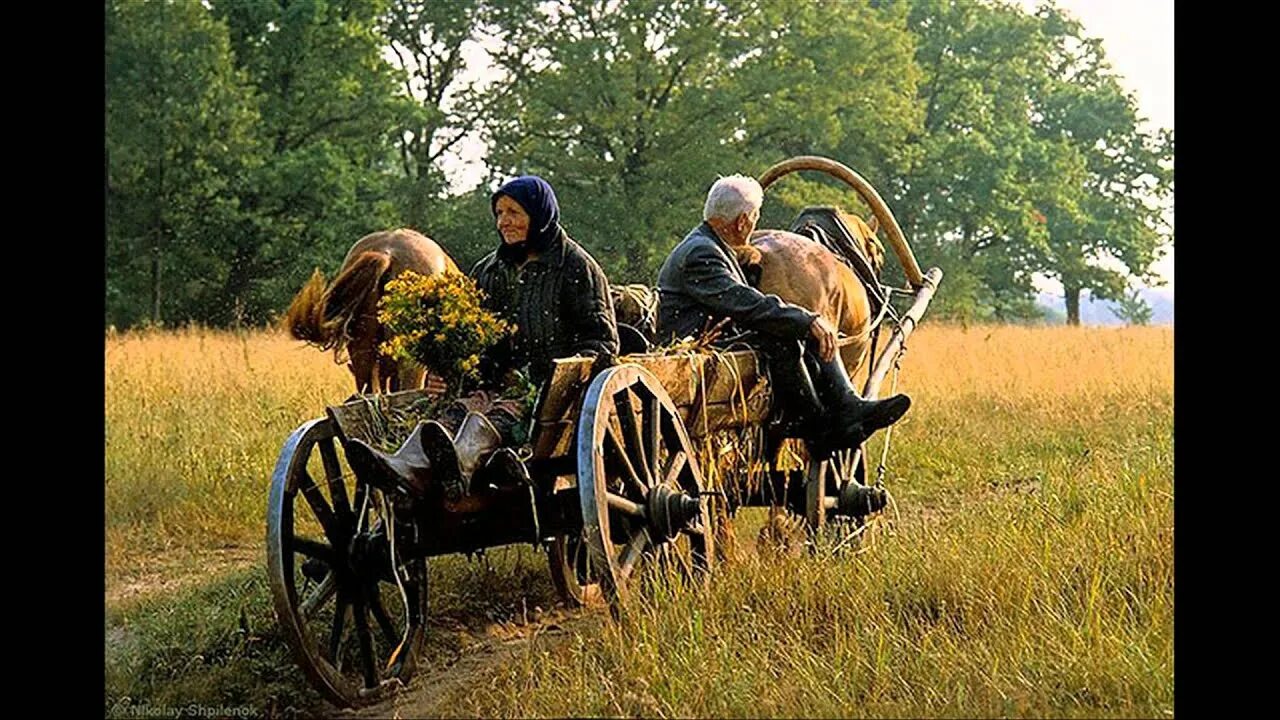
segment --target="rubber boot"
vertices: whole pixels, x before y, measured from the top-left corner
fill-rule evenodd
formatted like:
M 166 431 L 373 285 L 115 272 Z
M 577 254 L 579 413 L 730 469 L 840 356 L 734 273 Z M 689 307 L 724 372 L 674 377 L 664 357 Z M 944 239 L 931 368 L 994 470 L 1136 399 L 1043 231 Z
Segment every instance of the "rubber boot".
M 814 352 L 806 352 L 805 361 L 816 380 L 815 384 L 820 399 L 832 417 L 818 443 L 824 452 L 856 447 L 860 445 L 875 432 L 896 422 L 909 410 L 911 399 L 903 393 L 879 400 L 865 400 L 857 393 L 838 352 L 831 361 L 823 362 Z
M 432 467 L 428 458 L 421 450 L 421 437 L 425 428 L 421 423 L 395 453 L 385 453 L 358 439 L 352 439 L 345 447 L 348 460 L 356 474 L 370 484 L 392 494 L 401 494 L 420 499 L 425 497 L 432 475 Z
M 455 435 L 451 437 L 443 426 L 433 421 L 426 423 L 422 435 L 422 449 L 430 460 L 433 473 L 444 489 L 446 497 L 453 502 L 464 496 L 475 470 L 495 451 L 501 447 L 501 435 L 484 415 L 473 411 L 467 414 Z
M 784 424 L 801 436 L 809 437 L 819 430 L 824 413 L 824 407 L 804 359 L 803 345 L 798 341 L 780 341 L 768 343 L 762 342 L 758 345 L 768 358 L 770 375 L 775 402 L 781 401 Z

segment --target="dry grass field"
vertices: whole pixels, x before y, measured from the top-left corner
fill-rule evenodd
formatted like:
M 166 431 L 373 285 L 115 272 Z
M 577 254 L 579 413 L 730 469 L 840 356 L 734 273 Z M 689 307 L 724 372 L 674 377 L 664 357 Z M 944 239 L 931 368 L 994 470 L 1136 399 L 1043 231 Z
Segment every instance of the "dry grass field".
M 414 689 L 432 695 L 432 712 L 462 716 L 794 717 L 799 716 L 1165 716 L 1173 711 L 1173 329 L 954 327 L 926 324 L 912 337 L 898 384 L 916 403 L 894 432 L 886 479 L 900 516 L 867 553 L 815 557 L 756 552 L 751 543 L 764 511 L 742 511 L 736 525 L 744 552 L 721 566 L 709 589 L 656 588 L 621 622 L 580 623 L 559 642 L 527 642 L 468 672 L 464 681 Z M 106 706 L 244 705 L 271 716 L 292 707 L 324 713 L 276 634 L 263 567 L 264 514 L 269 477 L 281 444 L 294 427 L 351 394 L 349 374 L 330 357 L 275 333 L 190 330 L 114 335 L 106 337 Z M 530 547 L 495 552 L 488 565 L 454 557 L 434 562 L 428 668 L 465 658 L 475 636 L 514 625 L 555 602 L 543 561 Z

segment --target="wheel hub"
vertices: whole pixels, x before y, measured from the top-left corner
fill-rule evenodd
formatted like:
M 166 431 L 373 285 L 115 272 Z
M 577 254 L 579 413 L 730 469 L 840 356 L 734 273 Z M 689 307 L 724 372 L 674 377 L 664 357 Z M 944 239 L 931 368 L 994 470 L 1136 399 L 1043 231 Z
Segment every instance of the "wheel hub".
M 348 568 L 353 575 L 366 581 L 376 580 L 379 576 L 381 569 L 389 565 L 389 547 L 384 535 L 380 533 L 363 532 L 354 536 L 348 546 L 348 550 L 346 559 Z
M 691 526 L 695 520 L 701 517 L 701 502 L 698 498 L 677 490 L 660 486 L 651 490 L 647 499 L 646 507 L 649 524 L 656 532 L 656 538 L 667 540 L 675 537 L 681 530 Z
M 865 517 L 884 508 L 887 503 L 887 494 L 883 487 L 872 487 L 863 485 L 856 482 L 847 482 L 840 492 L 838 505 L 840 513 L 857 518 Z

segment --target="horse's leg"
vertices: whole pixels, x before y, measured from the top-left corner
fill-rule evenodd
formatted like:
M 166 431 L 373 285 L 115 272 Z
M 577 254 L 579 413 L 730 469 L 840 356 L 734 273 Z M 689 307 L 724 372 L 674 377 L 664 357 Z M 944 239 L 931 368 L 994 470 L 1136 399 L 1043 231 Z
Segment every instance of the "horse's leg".
M 349 358 L 348 366 L 353 376 L 357 393 L 365 394 L 374 392 L 374 363 L 370 352 L 348 348 Z
M 843 277 L 843 281 L 836 284 L 833 300 L 834 307 L 839 319 L 837 327 L 844 336 L 856 338 L 854 342 L 845 346 L 842 352 L 842 360 L 851 379 L 865 361 L 869 346 L 869 332 L 870 312 L 868 295 L 851 272 Z M 848 283 L 858 283 L 855 287 Z
M 356 326 L 354 334 L 347 347 L 359 392 L 365 394 L 382 393 L 379 369 L 380 360 L 377 351 L 376 327 L 371 327 L 366 322 Z
M 397 373 L 395 379 L 397 386 L 399 390 L 414 390 L 423 388 L 423 383 L 426 373 L 425 369 L 415 363 L 400 362 L 398 366 Z

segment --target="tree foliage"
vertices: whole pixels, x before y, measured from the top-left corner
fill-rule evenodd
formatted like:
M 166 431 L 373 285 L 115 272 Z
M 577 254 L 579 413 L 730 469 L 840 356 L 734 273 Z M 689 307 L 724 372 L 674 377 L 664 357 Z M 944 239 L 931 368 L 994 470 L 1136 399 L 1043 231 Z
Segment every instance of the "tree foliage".
M 1103 300 L 1120 300 L 1131 279 L 1154 281 L 1151 268 L 1172 236 L 1163 216 L 1172 188 L 1173 139 L 1171 130 L 1146 131 L 1141 126 L 1135 99 L 1124 91 L 1106 61 L 1100 40 L 1085 38 L 1079 24 L 1052 7 L 1042 9 L 1038 17 L 1051 42 L 1051 71 L 1036 98 L 1034 130 L 1039 143 L 1063 171 L 1054 181 L 1042 181 L 1039 203 L 1049 237 L 1036 269 L 1063 283 L 1069 324 L 1079 324 L 1079 299 L 1082 289 Z
M 1172 238 L 1163 220 L 1172 188 L 1173 133 L 1147 129 L 1107 63 L 1101 44 L 1052 4 L 1032 13 L 999 0 L 879 2 L 748 0 L 242 0 L 109 0 L 107 14 L 107 323 L 263 321 L 282 308 L 314 267 L 333 271 L 356 238 L 376 230 L 406 225 L 427 232 L 467 268 L 497 243 L 488 198 L 497 181 L 525 172 L 544 175 L 556 187 L 566 228 L 597 257 L 615 282 L 652 282 L 665 253 L 700 220 L 704 191 L 720 174 L 758 174 L 786 156 L 815 153 L 840 159 L 872 182 L 893 208 L 922 264 L 943 266 L 948 278 L 930 313 L 970 321 L 1012 320 L 1037 316 L 1032 282 L 1038 274 L 1063 282 L 1070 321 L 1078 321 L 1079 291 L 1118 301 L 1133 281 L 1152 281 L 1151 268 Z M 771 189 L 761 224 L 784 228 L 804 204 L 834 204 L 866 212 L 852 192 L 821 176 L 791 177 Z M 451 192 L 443 167 L 448 154 L 477 139 L 486 144 L 486 182 L 474 190 Z
M 1144 326 L 1151 322 L 1153 315 L 1153 308 L 1142 296 L 1140 290 L 1134 289 L 1119 298 L 1109 309 L 1114 316 L 1128 324 Z
M 261 115 L 240 71 L 234 66 L 227 31 L 197 4 L 167 1 L 113 0 L 106 10 L 106 126 L 107 180 L 106 307 L 108 320 L 122 324 L 201 316 L 221 301 L 218 278 L 225 270 L 218 251 L 231 251 L 229 236 L 242 212 L 235 178 L 260 166 L 261 158 L 254 131 Z

